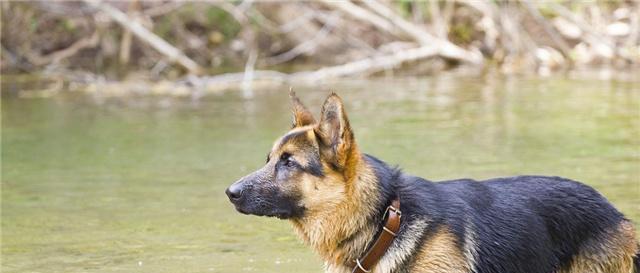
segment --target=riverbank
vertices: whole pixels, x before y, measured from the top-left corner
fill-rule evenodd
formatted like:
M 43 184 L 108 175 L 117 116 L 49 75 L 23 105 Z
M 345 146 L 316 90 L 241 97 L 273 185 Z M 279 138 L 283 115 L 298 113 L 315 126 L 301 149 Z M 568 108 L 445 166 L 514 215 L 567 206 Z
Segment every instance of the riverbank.
M 213 85 L 242 81 L 245 89 L 249 82 L 272 81 L 281 82 L 316 81 L 334 78 L 409 73 L 422 76 L 454 69 L 497 70 L 505 74 L 534 73 L 544 75 L 572 70 L 588 70 L 602 67 L 619 71 L 638 69 L 640 62 L 640 4 L 636 2 L 608 2 L 602 3 L 538 1 L 503 2 L 484 1 L 403 1 L 399 2 L 369 0 L 356 3 L 324 1 L 298 2 L 247 2 L 235 3 L 223 1 L 197 2 L 102 1 L 53 2 L 49 1 L 17 2 L 2 2 L 2 59 L 0 70 L 3 74 L 35 73 L 74 78 L 80 82 L 92 79 L 103 82 L 124 81 L 141 76 L 146 79 L 168 79 L 172 81 L 200 78 L 200 84 Z M 230 71 L 241 73 L 221 75 Z
M 320 86 L 330 87 L 332 83 L 349 82 L 358 82 L 362 83 L 373 82 L 419 82 L 425 78 L 430 79 L 444 78 L 448 79 L 481 78 L 491 78 L 498 79 L 513 78 L 517 79 L 538 78 L 596 81 L 609 81 L 640 86 L 640 69 L 622 71 L 610 69 L 569 70 L 562 73 L 546 76 L 541 76 L 536 73 L 504 74 L 496 70 L 466 69 L 459 68 L 454 70 L 442 71 L 430 76 L 417 76 L 409 72 L 393 71 L 373 77 L 356 77 L 315 81 L 302 78 L 288 78 L 288 74 L 276 72 L 264 75 L 260 74 L 254 76 L 250 81 L 246 81 L 244 73 L 226 73 L 221 75 L 208 77 L 188 76 L 175 80 L 152 78 L 133 74 L 122 80 L 108 80 L 103 77 L 85 73 L 68 73 L 64 75 L 54 74 L 26 74 L 4 75 L 0 76 L 2 96 L 15 96 L 23 98 L 35 98 L 50 97 L 65 93 L 82 93 L 107 97 L 156 96 L 179 97 L 189 97 L 195 99 L 205 96 L 219 94 L 226 91 L 238 91 L 245 97 L 253 97 L 254 90 L 275 89 L 287 90 L 291 87 Z

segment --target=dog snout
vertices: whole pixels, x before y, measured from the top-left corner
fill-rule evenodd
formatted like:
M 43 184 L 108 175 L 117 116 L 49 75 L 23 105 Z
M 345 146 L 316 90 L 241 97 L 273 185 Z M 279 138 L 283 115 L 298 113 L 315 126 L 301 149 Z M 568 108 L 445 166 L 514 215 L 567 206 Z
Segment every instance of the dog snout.
M 230 201 L 234 202 L 239 200 L 242 198 L 243 190 L 244 192 L 243 185 L 240 183 L 235 183 L 228 187 L 225 192 L 230 200 Z

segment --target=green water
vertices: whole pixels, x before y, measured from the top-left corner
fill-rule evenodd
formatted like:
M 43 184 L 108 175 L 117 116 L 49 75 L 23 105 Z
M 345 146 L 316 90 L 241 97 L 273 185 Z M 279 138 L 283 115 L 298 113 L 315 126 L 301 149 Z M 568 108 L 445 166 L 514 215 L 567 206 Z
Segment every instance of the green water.
M 222 192 L 230 183 L 261 165 L 274 139 L 286 131 L 291 121 L 286 86 L 277 90 L 256 90 L 253 99 L 244 99 L 239 92 L 228 92 L 196 100 L 171 98 L 135 97 L 125 99 L 64 94 L 44 99 L 20 99 L 3 93 L 2 108 L 2 272 L 321 272 L 321 261 L 295 237 L 288 223 L 276 219 L 247 216 L 236 213 Z M 315 87 L 295 87 L 300 97 L 316 112 L 329 89 L 337 91 L 343 96 L 358 142 L 363 150 L 402 167 L 407 172 L 434 180 L 467 177 L 480 179 L 520 174 L 559 175 L 583 181 L 599 190 L 637 224 L 640 220 L 640 83 L 612 81 L 491 77 L 474 79 L 443 76 L 418 80 L 385 80 L 324 83 Z

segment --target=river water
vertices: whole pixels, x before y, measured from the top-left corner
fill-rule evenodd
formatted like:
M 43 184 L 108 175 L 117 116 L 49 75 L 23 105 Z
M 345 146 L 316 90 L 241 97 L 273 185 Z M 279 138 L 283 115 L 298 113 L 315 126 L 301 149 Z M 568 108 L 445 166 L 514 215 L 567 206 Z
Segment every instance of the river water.
M 274 140 L 288 129 L 291 121 L 287 87 L 255 90 L 252 98 L 245 98 L 236 90 L 197 99 L 142 96 L 111 98 L 100 95 L 61 94 L 48 98 L 18 98 L 5 91 L 2 101 L 2 272 L 321 272 L 321 261 L 297 240 L 288 221 L 242 215 L 236 212 L 224 194 L 224 189 L 236 179 L 261 166 Z M 524 174 L 558 175 L 582 181 L 596 188 L 637 224 L 640 220 L 640 83 L 585 79 L 513 77 L 443 77 L 401 80 L 342 81 L 295 87 L 302 100 L 316 113 L 329 91 L 336 91 L 343 97 L 359 145 L 364 151 L 403 168 L 406 172 L 434 180 L 468 177 L 477 179 Z

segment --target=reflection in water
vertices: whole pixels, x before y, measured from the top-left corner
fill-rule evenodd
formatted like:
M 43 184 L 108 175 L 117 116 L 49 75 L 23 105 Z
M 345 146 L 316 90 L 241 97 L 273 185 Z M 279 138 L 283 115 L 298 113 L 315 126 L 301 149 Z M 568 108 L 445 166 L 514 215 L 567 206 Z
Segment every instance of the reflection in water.
M 99 97 L 60 96 L 48 99 L 27 100 L 8 98 L 2 99 L 2 232 L 3 272 L 252 272 L 321 272 L 321 262 L 295 238 L 287 222 L 237 214 L 224 196 L 223 189 L 236 179 L 261 165 L 272 142 L 289 128 L 291 122 L 287 87 L 277 90 L 256 90 L 251 98 L 243 98 L 241 92 L 229 92 L 196 100 L 142 97 L 125 100 Z M 639 222 L 640 170 L 640 92 L 635 83 L 503 77 L 462 78 L 445 75 L 437 78 L 410 80 L 351 81 L 324 83 L 319 87 L 293 87 L 316 114 L 329 89 L 343 95 L 359 143 L 363 150 L 402 167 L 406 172 L 435 180 L 464 177 L 483 178 L 521 174 L 559 175 L 586 182 L 599 190 L 630 218 Z

